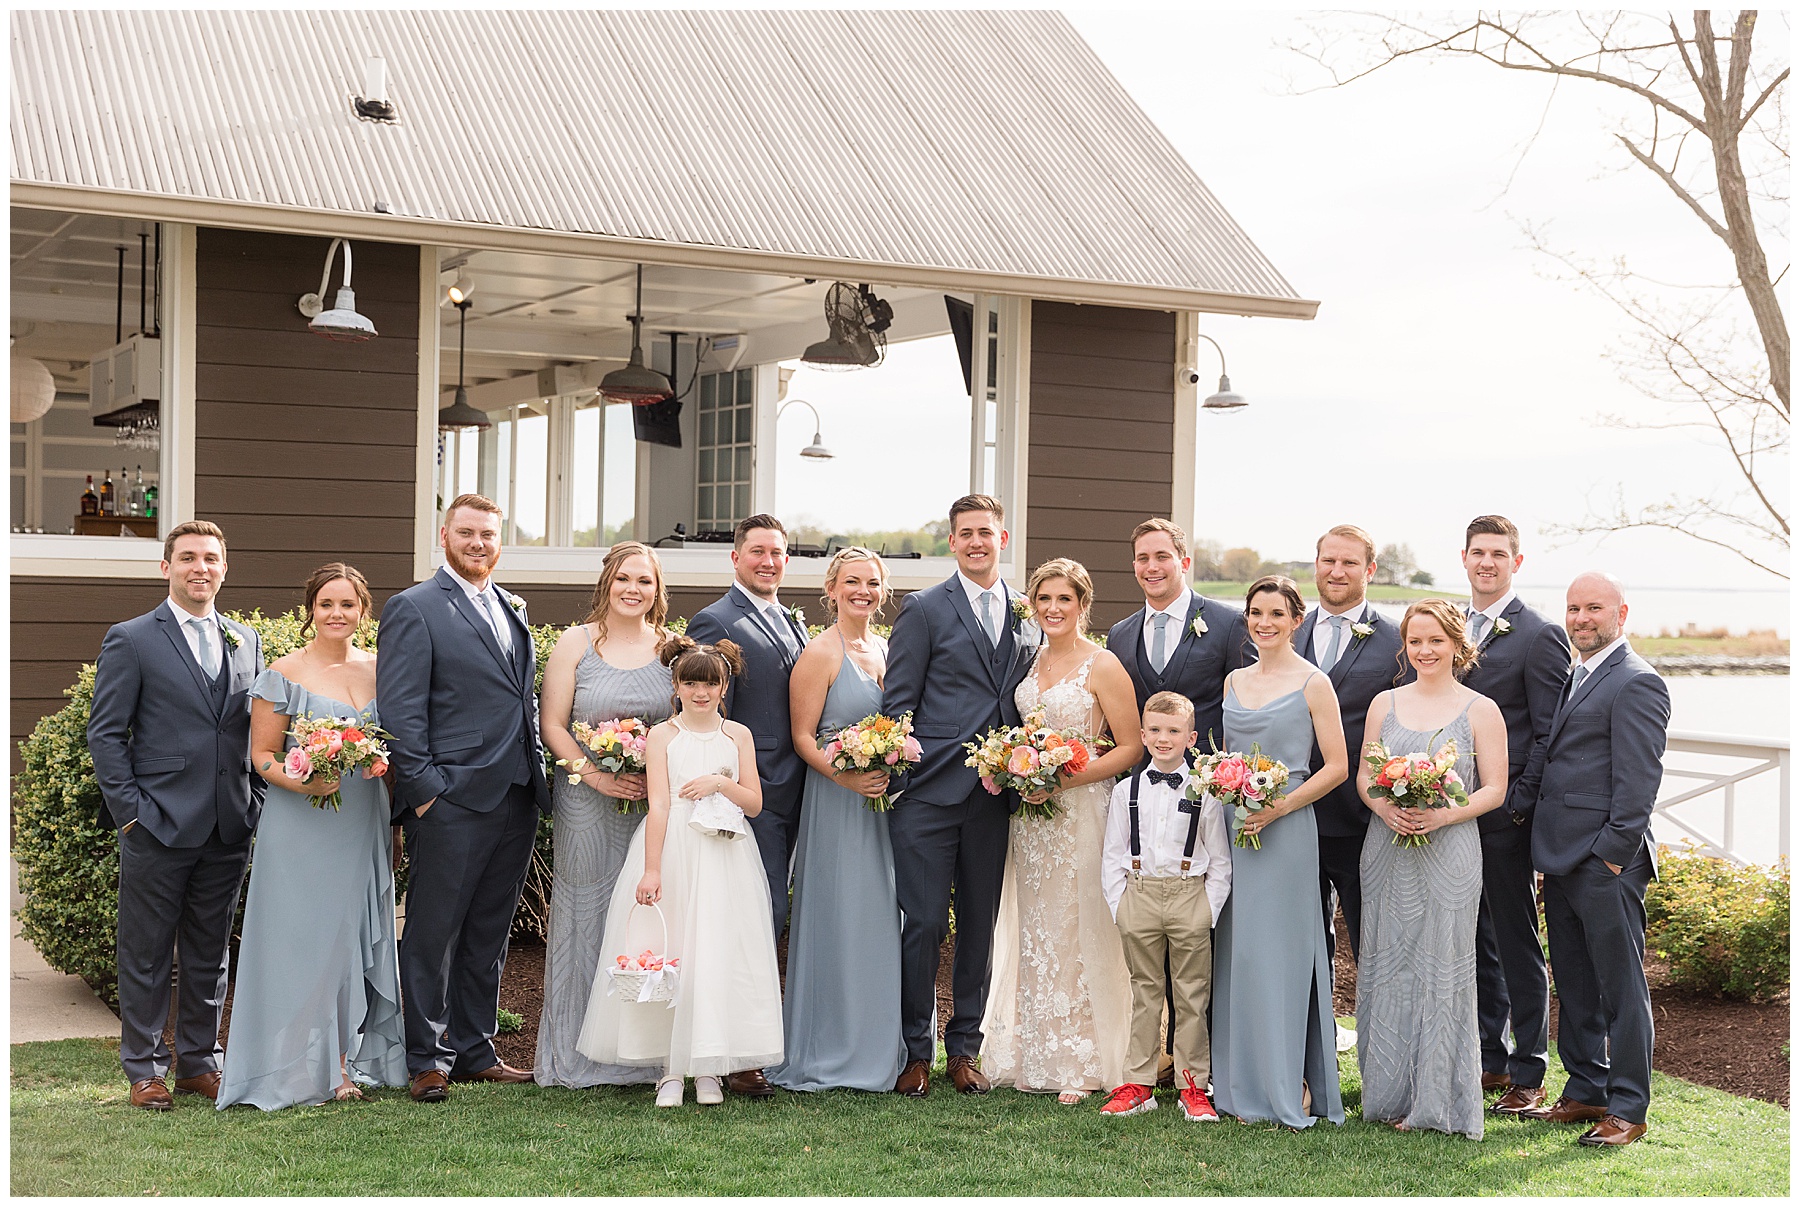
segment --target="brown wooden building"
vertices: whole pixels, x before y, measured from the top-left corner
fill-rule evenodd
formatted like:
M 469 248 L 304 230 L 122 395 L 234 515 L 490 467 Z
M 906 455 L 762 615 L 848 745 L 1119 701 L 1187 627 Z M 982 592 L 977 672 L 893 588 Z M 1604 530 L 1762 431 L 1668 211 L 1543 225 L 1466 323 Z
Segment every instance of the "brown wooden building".
M 607 543 L 624 534 L 660 543 L 677 614 L 707 603 L 729 584 L 728 547 L 706 537 L 775 500 L 775 430 L 792 364 L 828 331 L 820 305 L 832 282 L 867 286 L 892 308 L 891 344 L 961 333 L 969 405 L 966 485 L 1004 500 L 1015 541 L 1002 570 L 1017 584 L 1044 557 L 1073 556 L 1094 571 L 1102 624 L 1135 605 L 1126 534 L 1148 514 L 1192 524 L 1198 390 L 1188 369 L 1211 370 L 1199 337 L 1209 312 L 1310 319 L 1317 305 L 1298 297 L 1060 16 L 1036 12 L 13 13 L 12 373 L 47 371 L 54 386 L 12 424 L 12 736 L 53 708 L 108 626 L 162 599 L 157 532 L 193 516 L 220 522 L 231 540 L 224 607 L 284 611 L 315 564 L 340 557 L 364 569 L 380 599 L 432 573 L 441 502 L 472 487 L 510 503 L 501 577 L 545 623 L 580 619 Z M 596 393 L 632 350 L 631 312 L 645 315 L 644 357 L 692 392 L 662 427 Z M 296 304 L 324 265 L 329 308 L 353 252 L 354 307 L 380 334 L 361 343 L 320 339 Z M 81 489 L 116 466 L 120 513 L 130 512 L 138 475 L 159 494 L 155 519 L 79 520 Z M 466 337 L 466 396 L 490 422 L 484 431 L 445 429 Z M 913 590 L 950 573 L 949 558 L 896 561 L 896 585 Z M 814 602 L 824 560 L 795 558 L 788 576 L 792 602 Z M 448 287 L 474 282 L 467 310 L 444 305 Z M 903 482 L 907 465 L 851 468 Z M 653 64 L 658 87 L 637 87 L 631 68 Z

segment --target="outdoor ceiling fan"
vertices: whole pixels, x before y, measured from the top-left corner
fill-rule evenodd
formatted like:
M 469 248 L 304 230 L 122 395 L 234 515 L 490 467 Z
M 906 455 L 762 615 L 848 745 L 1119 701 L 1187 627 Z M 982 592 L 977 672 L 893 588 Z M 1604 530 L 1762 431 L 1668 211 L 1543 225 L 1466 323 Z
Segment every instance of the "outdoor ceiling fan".
M 843 282 L 834 282 L 825 295 L 824 308 L 829 330 L 828 338 L 809 346 L 801 356 L 802 362 L 817 369 L 844 370 L 877 366 L 884 360 L 887 343 L 886 333 L 893 321 L 892 306 L 876 296 L 867 284 L 853 286 Z

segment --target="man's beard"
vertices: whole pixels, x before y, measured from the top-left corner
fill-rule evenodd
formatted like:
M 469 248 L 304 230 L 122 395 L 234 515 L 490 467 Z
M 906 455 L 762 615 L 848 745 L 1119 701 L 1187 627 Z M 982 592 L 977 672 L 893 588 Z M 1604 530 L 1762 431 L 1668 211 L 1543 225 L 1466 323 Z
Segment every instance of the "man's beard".
M 490 576 L 499 559 L 499 550 L 496 549 L 491 559 L 484 563 L 473 562 L 460 555 L 453 549 L 446 545 L 445 550 L 446 559 L 453 571 L 466 581 L 477 582 Z

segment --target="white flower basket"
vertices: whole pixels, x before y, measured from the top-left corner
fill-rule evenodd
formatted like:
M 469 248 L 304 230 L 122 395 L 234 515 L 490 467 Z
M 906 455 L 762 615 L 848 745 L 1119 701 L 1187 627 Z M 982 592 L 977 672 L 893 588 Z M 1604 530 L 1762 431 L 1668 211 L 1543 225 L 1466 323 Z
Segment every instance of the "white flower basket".
M 625 1002 L 645 1003 L 656 1002 L 668 1003 L 672 1007 L 680 982 L 680 968 L 666 966 L 660 969 L 620 968 L 615 963 L 604 966 L 609 979 L 609 993 L 618 993 Z M 663 936 L 657 951 L 667 953 L 667 922 L 659 906 L 653 903 L 647 907 L 654 911 Z M 633 911 L 644 907 L 634 902 Z M 624 932 L 629 933 L 629 917 Z M 632 945 L 627 941 L 627 949 Z

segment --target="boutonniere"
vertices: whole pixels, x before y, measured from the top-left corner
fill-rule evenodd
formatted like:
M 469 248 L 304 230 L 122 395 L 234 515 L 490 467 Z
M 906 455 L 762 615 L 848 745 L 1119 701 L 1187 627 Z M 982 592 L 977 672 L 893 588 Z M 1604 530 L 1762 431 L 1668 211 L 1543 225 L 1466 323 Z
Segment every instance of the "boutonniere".
M 1013 596 L 1010 602 L 1010 608 L 1013 616 L 1020 625 L 1033 623 L 1034 619 L 1034 613 L 1028 601 L 1022 596 Z
M 788 609 L 789 614 L 793 620 L 802 630 L 806 630 L 807 624 L 803 607 L 796 605 Z
M 507 601 L 514 611 L 521 616 L 525 614 L 526 604 L 522 597 L 508 595 Z
M 1370 622 L 1365 620 L 1352 623 L 1350 627 L 1354 641 L 1360 641 L 1373 635 L 1376 627 Z
M 1196 636 L 1204 636 L 1209 630 L 1201 611 L 1197 609 L 1194 617 L 1189 626 L 1192 632 Z
M 1492 632 L 1492 636 L 1496 638 L 1507 635 L 1511 632 L 1513 627 L 1510 621 L 1503 618 L 1499 618 L 1494 621 Z
M 242 637 L 232 629 L 224 625 L 220 625 L 224 642 L 234 651 L 242 645 Z

